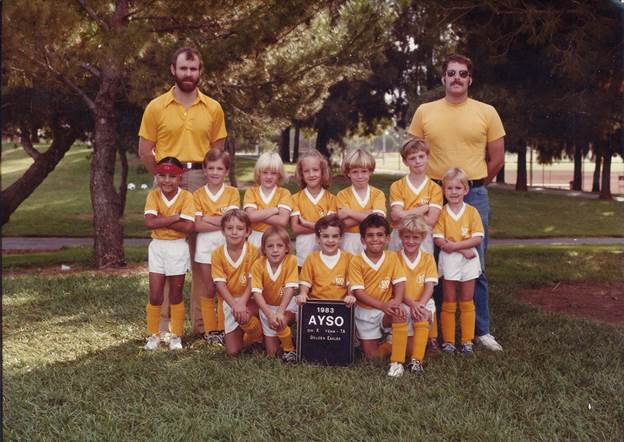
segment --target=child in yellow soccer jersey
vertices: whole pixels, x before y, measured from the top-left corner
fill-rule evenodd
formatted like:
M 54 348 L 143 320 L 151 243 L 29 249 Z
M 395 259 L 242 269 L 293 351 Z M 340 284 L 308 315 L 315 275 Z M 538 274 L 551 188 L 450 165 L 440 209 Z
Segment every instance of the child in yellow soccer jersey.
M 211 274 L 211 258 L 214 251 L 225 242 L 221 227 L 222 215 L 227 211 L 240 206 L 240 194 L 236 188 L 224 184 L 230 165 L 230 158 L 228 153 L 218 149 L 211 149 L 206 155 L 203 162 L 203 171 L 208 183 L 196 190 L 193 194 L 196 209 L 195 220 L 195 230 L 198 231 L 194 260 L 198 265 L 205 291 L 200 296 L 200 304 L 205 333 L 204 338 L 211 344 L 223 344 L 223 300 L 219 299 L 219 322 L 215 310 L 215 288 Z
M 439 217 L 443 203 L 443 196 L 441 187 L 426 176 L 426 172 L 429 150 L 425 142 L 419 139 L 410 138 L 402 146 L 400 152 L 403 162 L 409 169 L 409 174 L 390 185 L 390 216 L 393 223 L 393 228 L 405 217 L 411 215 L 419 215 L 431 227 L 435 226 Z M 400 250 L 402 245 L 396 228 L 392 233 L 389 246 L 390 250 Z M 426 252 L 433 253 L 433 243 L 431 238 L 428 234 L 421 246 Z
M 353 295 L 348 294 L 346 281 L 348 270 L 352 255 L 339 249 L 339 245 L 343 234 L 343 224 L 335 213 L 321 218 L 315 223 L 315 234 L 321 250 L 313 252 L 306 258 L 299 279 L 300 293 L 296 299 L 299 304 L 305 303 L 308 299 L 343 300 L 349 307 L 357 301 Z
M 321 217 L 337 212 L 336 197 L 327 190 L 330 184 L 330 174 L 328 162 L 317 150 L 311 150 L 301 156 L 296 167 L 295 178 L 302 190 L 293 195 L 293 210 L 291 214 L 291 227 L 296 236 L 295 241 L 295 247 L 299 267 L 303 266 L 305 258 L 314 251 L 319 249 L 315 235 L 315 224 Z
M 281 347 L 283 351 L 282 358 L 283 362 L 295 362 L 297 357 L 293 343 L 291 330 L 289 326 L 296 318 L 297 307 L 293 296 L 298 284 L 298 270 L 296 257 L 290 254 L 290 239 L 287 232 L 283 227 L 271 226 L 262 235 L 261 250 L 263 256 L 252 265 L 252 293 L 259 308 L 267 356 L 275 356 Z
M 453 353 L 455 349 L 455 316 L 457 304 L 456 289 L 459 284 L 460 291 L 461 354 L 473 354 L 473 343 L 475 327 L 475 308 L 473 300 L 475 281 L 482 271 L 476 249 L 484 236 L 484 229 L 479 213 L 474 207 L 464 203 L 464 197 L 469 191 L 467 176 L 462 169 L 452 168 L 447 171 L 443 178 L 443 189 L 447 202 L 433 231 L 434 242 L 441 249 L 438 264 L 439 275 L 444 278 L 442 283 L 443 299 L 440 318 L 443 342 L 442 351 L 446 353 Z
M 346 156 L 342 165 L 342 173 L 351 180 L 352 185 L 340 191 L 337 196 L 338 215 L 346 227 L 341 246 L 342 249 L 354 255 L 359 255 L 363 249 L 358 225 L 369 215 L 373 213 L 385 216 L 386 212 L 386 197 L 382 191 L 368 184 L 371 175 L 375 169 L 375 159 L 371 154 L 362 149 L 357 149 Z
M 280 156 L 274 152 L 264 152 L 259 158 L 254 169 L 254 174 L 256 186 L 250 188 L 245 192 L 243 202 L 243 209 L 249 216 L 252 223 L 252 232 L 248 241 L 260 249 L 263 232 L 271 226 L 287 227 L 292 209 L 292 197 L 288 190 L 280 186 L 285 177 L 285 170 Z
M 251 268 L 253 264 L 260 256 L 259 249 L 247 242 L 247 238 L 251 230 L 251 223 L 246 213 L 239 209 L 232 209 L 224 213 L 221 219 L 221 224 L 226 243 L 216 249 L 212 256 L 212 276 L 218 292 L 225 301 L 223 308 L 224 312 L 225 346 L 229 355 L 236 355 L 246 345 L 262 339 L 262 329 L 258 316 L 258 307 L 251 295 Z
M 408 335 L 414 337 L 408 340 L 408 349 L 411 355 L 411 360 L 407 367 L 412 372 L 418 373 L 423 372 L 423 364 L 430 326 L 435 316 L 435 304 L 432 298 L 434 285 L 438 284 L 438 276 L 435 261 L 433 255 L 421 249 L 421 244 L 430 232 L 430 228 L 422 218 L 416 215 L 408 215 L 401 220 L 397 227 L 403 247 L 398 254 L 406 275 L 405 293 L 403 301 L 410 309 L 410 314 L 408 320 Z
M 359 224 L 360 234 L 366 250 L 351 260 L 347 279 L 350 292 L 358 299 L 354 314 L 357 333 L 365 357 L 369 359 L 384 356 L 388 349 L 388 343 L 381 344 L 381 339 L 385 330 L 392 326 L 391 363 L 387 376 L 398 377 L 403 374 L 406 351 L 408 329 L 407 320 L 408 308 L 403 303 L 405 280 L 405 274 L 396 252 L 384 251 L 389 239 L 390 227 L 385 217 L 378 214 L 371 214 Z
M 181 336 L 183 335 L 184 315 L 183 290 L 185 275 L 189 268 L 190 255 L 186 237 L 195 228 L 193 223 L 195 212 L 192 195 L 179 187 L 184 170 L 182 165 L 175 157 L 165 157 L 158 162 L 156 169 L 157 188 L 151 191 L 148 195 L 144 211 L 146 227 L 152 230 L 152 240 L 149 245 L 148 256 L 149 278 L 149 302 L 146 307 L 148 338 L 144 349 L 155 350 L 160 345 L 159 326 L 161 306 L 163 302 L 165 281 L 170 283 L 171 330 L 172 335 L 168 345 L 171 350 L 182 349 Z

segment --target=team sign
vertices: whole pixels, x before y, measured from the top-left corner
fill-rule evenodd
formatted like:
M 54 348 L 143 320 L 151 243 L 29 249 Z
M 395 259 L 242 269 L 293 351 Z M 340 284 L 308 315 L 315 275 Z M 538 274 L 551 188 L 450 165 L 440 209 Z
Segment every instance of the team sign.
M 353 308 L 348 308 L 343 302 L 331 301 L 311 300 L 299 307 L 298 340 L 298 356 L 300 361 L 304 361 L 330 365 L 350 365 L 353 361 L 353 329 L 354 325 L 353 314 Z

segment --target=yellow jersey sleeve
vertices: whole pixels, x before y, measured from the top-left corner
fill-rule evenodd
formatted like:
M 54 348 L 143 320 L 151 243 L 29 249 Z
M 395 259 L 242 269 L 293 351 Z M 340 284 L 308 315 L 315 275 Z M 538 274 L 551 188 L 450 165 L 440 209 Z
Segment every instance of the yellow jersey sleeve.
M 424 283 L 432 283 L 437 286 L 439 278 L 438 276 L 437 267 L 433 255 L 423 251 L 420 252 L 423 253 L 424 266 L 425 272 L 425 276 Z
M 447 215 L 446 207 L 445 205 L 440 216 L 436 224 L 433 229 L 432 236 L 434 238 L 445 238 L 445 233 L 446 227 L 445 227 Z
M 364 264 L 360 256 L 356 256 L 351 260 L 347 276 L 347 284 L 350 291 L 361 289 L 361 290 L 365 289 L 365 285 L 363 276 L 362 267 Z
M 252 266 L 251 270 L 252 288 L 252 292 L 256 292 L 263 293 L 264 285 L 265 259 L 261 258 L 256 260 Z
M 390 189 L 390 206 L 398 205 L 405 208 L 405 198 L 401 190 L 401 180 L 397 180 L 391 184 Z
M 159 193 L 157 189 L 156 189 L 149 192 L 146 202 L 144 210 L 145 215 L 149 214 L 157 216 L 159 214 L 158 209 L 158 203 Z
M 432 180 L 430 180 L 431 188 L 431 196 L 429 204 L 430 207 L 435 207 L 442 210 L 443 204 L 443 192 L 441 186 L 436 183 Z
M 344 208 L 348 208 L 351 206 L 350 202 L 349 193 L 347 192 L 351 192 L 350 187 L 348 187 L 338 192 L 338 193 L 336 197 L 336 203 L 337 209 Z
M 284 287 L 288 288 L 290 287 L 294 288 L 298 288 L 299 284 L 299 276 L 298 271 L 297 260 L 294 255 L 287 255 L 284 261 L 284 267 L 285 274 Z
M 194 222 L 195 218 L 196 211 L 193 198 L 190 192 L 186 191 L 187 190 L 182 190 L 182 200 L 180 210 L 180 216 L 181 218 L 189 221 Z
M 249 207 L 257 209 L 258 208 L 257 195 L 256 187 L 253 187 L 246 190 L 243 199 L 243 209 L 245 209 Z
M 389 260 L 391 263 L 391 272 L 392 270 L 391 276 L 392 284 L 395 285 L 406 281 L 406 276 L 404 268 L 398 257 L 398 255 L 394 252 L 389 252 L 388 250 Z
M 226 265 L 224 253 L 224 245 L 218 247 L 212 255 L 211 271 L 212 277 L 214 282 L 220 282 L 227 283 Z
M 316 253 L 311 253 L 305 260 L 301 272 L 299 280 L 300 285 L 303 285 L 311 289 L 313 285 L 315 278 L 315 259 Z
M 477 210 L 473 206 L 469 206 L 471 210 L 470 217 L 470 225 L 471 237 L 484 236 L 484 229 L 481 217 Z
M 384 193 L 380 190 L 371 186 L 371 190 L 372 208 L 373 212 L 375 212 L 385 216 L 386 214 L 386 198 Z
M 283 208 L 289 211 L 293 211 L 293 203 L 292 198 L 290 192 L 286 188 L 280 187 L 278 190 L 278 194 L 277 207 L 279 208 Z

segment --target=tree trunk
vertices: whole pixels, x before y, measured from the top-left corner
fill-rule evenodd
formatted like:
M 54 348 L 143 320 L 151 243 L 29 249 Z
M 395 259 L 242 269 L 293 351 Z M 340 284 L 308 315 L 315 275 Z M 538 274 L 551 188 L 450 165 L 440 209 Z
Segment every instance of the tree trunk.
M 600 190 L 599 199 L 612 199 L 612 196 L 610 188 L 611 172 L 611 162 L 612 154 L 611 145 L 605 144 L 602 149 L 603 155 L 602 177 Z
M 120 76 L 118 69 L 113 64 L 108 64 L 102 69 L 100 85 L 95 101 L 94 153 L 92 158 L 90 187 L 93 212 L 95 264 L 97 268 L 121 267 L 126 265 L 123 246 L 123 228 L 119 220 L 120 206 L 120 197 L 115 188 L 114 179 L 116 148 L 116 121 L 114 109 L 114 103 L 118 91 Z
M 600 192 L 600 182 L 601 174 L 602 156 L 600 143 L 594 143 L 595 168 L 593 173 L 592 192 L 596 193 Z
M 300 128 L 298 124 L 295 124 L 294 140 L 293 151 L 293 157 L 292 159 L 295 164 L 298 160 L 299 158 L 300 140 Z
M 329 139 L 328 131 L 322 126 L 318 128 L 316 143 L 316 149 L 330 161 L 331 156 L 331 152 L 330 152 L 328 147 Z
M 56 167 L 77 138 L 78 134 L 73 128 L 65 129 L 61 127 L 60 122 L 52 127 L 53 142 L 45 153 L 39 153 L 34 162 L 19 179 L 2 191 L 0 195 L 0 199 L 2 208 L 1 215 L 1 224 L 4 225 L 8 222 L 10 217 L 23 201 L 27 199 L 32 193 Z
M 123 217 L 125 209 L 127 196 L 127 189 L 128 167 L 128 162 L 126 150 L 119 142 L 119 149 L 118 149 L 120 160 L 121 170 L 119 190 L 119 197 L 120 201 L 119 210 L 119 218 Z
M 527 181 L 527 166 L 526 161 L 527 147 L 524 142 L 520 142 L 518 151 L 517 174 L 515 190 L 518 191 L 522 191 L 526 192 L 528 190 Z
M 290 127 L 289 127 L 281 131 L 279 150 L 279 154 L 284 164 L 285 163 L 290 163 Z
M 24 151 L 32 158 L 35 160 L 42 154 L 34 146 L 32 142 L 32 136 L 30 131 L 23 126 L 20 130 L 20 143 Z
M 499 184 L 504 184 L 505 182 L 505 169 L 504 164 L 503 166 L 498 173 L 496 177 L 496 183 Z
M 230 135 L 226 138 L 225 143 L 225 150 L 229 153 L 230 157 L 230 162 L 229 177 L 230 185 L 234 187 L 238 187 L 236 175 L 236 155 L 235 145 L 232 134 L 230 129 Z
M 574 149 L 574 167 L 572 185 L 572 190 L 577 191 L 582 191 L 582 158 L 583 154 L 581 145 L 575 144 Z

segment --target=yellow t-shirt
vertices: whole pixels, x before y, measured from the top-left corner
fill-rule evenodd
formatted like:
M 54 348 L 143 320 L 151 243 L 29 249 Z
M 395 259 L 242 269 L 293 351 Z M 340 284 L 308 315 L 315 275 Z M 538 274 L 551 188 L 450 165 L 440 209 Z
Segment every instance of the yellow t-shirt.
M 443 193 L 441 187 L 426 176 L 424 181 L 417 187 L 413 185 L 407 175 L 405 177 L 392 183 L 390 187 L 390 207 L 396 205 L 401 206 L 403 210 L 408 210 L 413 209 L 422 205 L 427 204 L 431 207 L 442 209 L 443 201 Z
M 216 194 L 212 194 L 206 185 L 202 186 L 193 193 L 193 196 L 196 209 L 196 215 L 203 216 L 222 216 L 226 211 L 240 206 L 240 195 L 237 189 L 231 186 L 226 186 L 225 183 Z
M 265 197 L 261 190 L 260 186 L 255 186 L 250 188 L 245 192 L 243 200 L 243 209 L 250 207 L 260 210 L 260 209 L 273 208 L 275 207 L 287 209 L 288 211 L 292 211 L 293 204 L 291 194 L 286 188 L 280 187 L 275 187 L 270 195 Z M 252 229 L 258 231 L 263 232 L 269 228 L 269 224 L 262 222 L 252 223 Z
M 466 172 L 470 180 L 481 179 L 487 177 L 486 144 L 505 136 L 505 132 L 500 117 L 493 106 L 469 98 L 461 104 L 452 104 L 443 98 L 438 100 L 420 105 L 414 115 L 408 131 L 413 136 L 424 139 L 429 146 L 430 151 L 427 170 L 427 175 L 435 179 L 441 179 L 447 170 L 453 167 L 460 167 Z
M 348 208 L 357 211 L 362 211 L 371 210 L 385 216 L 386 214 L 386 199 L 385 195 L 381 190 L 369 185 L 367 194 L 362 200 L 351 185 L 337 193 L 337 208 Z M 352 233 L 359 233 L 359 226 L 356 225 L 345 229 L 345 232 Z
M 322 189 L 317 198 L 313 197 L 305 187 L 304 189 L 296 193 L 292 196 L 293 206 L 293 211 L 291 212 L 291 216 L 299 216 L 305 220 L 311 222 L 315 222 L 327 215 L 332 213 L 336 213 L 337 208 L 335 196 L 325 189 Z
M 243 247 L 241 255 L 236 262 L 229 256 L 226 245 L 219 246 L 212 255 L 212 266 L 211 271 L 214 282 L 224 282 L 232 296 L 237 297 L 241 296 L 251 281 L 251 268 L 254 262 L 260 257 L 260 253 L 258 249 L 250 243 L 246 242 Z
M 349 265 L 352 255 L 347 252 L 339 250 L 337 256 L 331 257 L 326 256 L 319 251 L 315 251 L 307 257 L 304 263 L 299 280 L 300 284 L 310 288 L 309 294 L 309 298 L 314 299 L 337 300 L 342 300 L 347 294 L 347 276 Z
M 158 216 L 170 216 L 179 214 L 182 219 L 194 222 L 195 208 L 191 193 L 183 189 L 179 188 L 177 193 L 172 200 L 167 200 L 158 187 L 149 192 L 146 202 L 144 213 L 145 215 L 150 214 Z M 186 238 L 187 234 L 168 228 L 160 228 L 152 230 L 151 238 L 155 239 L 172 240 Z
M 297 258 L 293 255 L 288 254 L 275 272 L 273 272 L 269 263 L 266 257 L 262 257 L 256 260 L 252 267 L 252 292 L 257 293 L 261 293 L 266 303 L 270 305 L 279 306 L 282 300 L 285 288 L 291 287 L 297 289 L 299 279 L 298 275 Z
M 480 215 L 475 207 L 465 203 L 456 215 L 450 208 L 448 204 L 444 206 L 439 219 L 433 230 L 432 238 L 442 238 L 456 242 L 479 236 L 484 237 L 484 229 Z
M 373 263 L 363 252 L 351 260 L 347 279 L 349 290 L 363 289 L 365 293 L 380 301 L 385 303 L 391 300 L 393 296 L 393 286 L 406 280 L 404 269 L 395 252 L 385 251 L 381 258 L 377 263 Z M 371 306 L 358 301 L 358 305 L 365 308 L 374 308 Z
M 202 162 L 206 153 L 210 150 L 213 143 L 227 136 L 223 111 L 220 104 L 215 100 L 198 91 L 198 95 L 195 101 L 188 110 L 180 103 L 175 100 L 173 89 L 153 99 L 147 106 L 144 112 L 139 132 L 139 136 L 156 144 L 155 149 L 156 162 L 167 156 L 172 156 L 183 162 Z
M 425 288 L 425 283 L 432 283 L 437 286 L 438 280 L 438 275 L 436 263 L 434 257 L 426 251 L 420 250 L 418 255 L 412 263 L 404 253 L 402 249 L 398 254 L 399 259 L 403 266 L 406 276 L 406 282 L 404 298 L 416 301 L 420 300 Z

